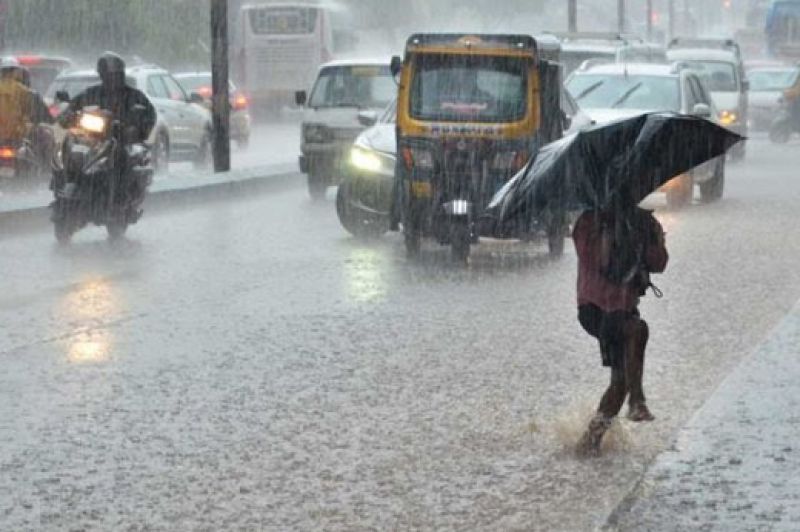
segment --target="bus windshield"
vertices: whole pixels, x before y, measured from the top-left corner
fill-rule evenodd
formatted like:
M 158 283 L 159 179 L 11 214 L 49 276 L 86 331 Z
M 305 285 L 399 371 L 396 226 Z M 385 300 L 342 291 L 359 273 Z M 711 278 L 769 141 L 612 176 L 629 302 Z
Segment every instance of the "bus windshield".
M 516 57 L 499 57 L 423 54 L 415 58 L 415 71 L 411 89 L 410 113 L 413 118 L 427 120 L 498 122 L 512 122 L 522 119 L 525 115 L 528 101 L 527 94 L 527 60 Z
M 313 108 L 348 107 L 383 108 L 387 106 L 396 95 L 397 88 L 388 66 L 374 65 L 345 65 L 327 67 L 322 70 L 312 93 L 309 105 Z
M 253 33 L 257 35 L 301 35 L 314 33 L 316 27 L 319 8 L 311 7 L 279 7 L 264 7 L 251 9 L 249 15 L 249 21 Z

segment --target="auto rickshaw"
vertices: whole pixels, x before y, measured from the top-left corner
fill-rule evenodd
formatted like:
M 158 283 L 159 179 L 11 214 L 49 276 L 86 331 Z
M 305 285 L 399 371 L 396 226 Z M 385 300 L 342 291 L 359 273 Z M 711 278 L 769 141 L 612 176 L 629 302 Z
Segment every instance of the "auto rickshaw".
M 415 34 L 408 39 L 404 59 L 395 56 L 392 61 L 393 74 L 400 77 L 397 110 L 397 159 L 391 225 L 398 229 L 401 222 L 408 256 L 418 255 L 422 237 L 433 237 L 441 244 L 450 246 L 453 260 L 466 262 L 472 246 L 481 236 L 529 240 L 542 235 L 547 236 L 551 255 L 562 254 L 568 225 L 566 214 L 552 214 L 531 226 L 499 227 L 483 213 L 495 193 L 528 164 L 542 146 L 562 136 L 566 120 L 560 106 L 562 77 L 560 65 L 541 56 L 535 38 L 524 35 Z

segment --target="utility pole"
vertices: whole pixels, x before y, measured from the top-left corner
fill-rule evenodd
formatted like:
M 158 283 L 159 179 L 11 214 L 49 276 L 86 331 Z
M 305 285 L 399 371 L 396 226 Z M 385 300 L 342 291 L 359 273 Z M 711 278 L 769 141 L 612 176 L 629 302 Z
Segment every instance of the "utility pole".
M 229 80 L 228 27 L 228 0 L 210 0 L 211 12 L 211 30 L 212 44 L 211 48 L 212 60 L 212 103 L 213 125 L 213 150 L 214 172 L 228 172 L 231 166 L 230 145 L 230 105 Z
M 6 22 L 8 11 L 8 4 L 7 0 L 0 0 L 0 52 L 5 52 L 6 42 Z
M 618 0 L 617 3 L 618 32 L 621 34 L 625 33 L 626 28 L 625 13 L 625 0 Z
M 578 31 L 578 26 L 577 22 L 578 18 L 577 13 L 577 0 L 568 0 L 568 32 L 574 33 Z
M 646 26 L 646 33 L 648 42 L 653 42 L 653 19 L 654 15 L 653 8 L 653 0 L 647 0 L 646 7 L 646 15 L 647 19 Z

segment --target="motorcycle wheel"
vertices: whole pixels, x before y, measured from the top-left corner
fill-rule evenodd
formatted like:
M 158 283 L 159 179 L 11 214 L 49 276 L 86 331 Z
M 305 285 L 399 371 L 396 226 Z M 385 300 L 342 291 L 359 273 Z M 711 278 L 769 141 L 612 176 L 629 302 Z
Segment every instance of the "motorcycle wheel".
M 775 123 L 770 127 L 769 136 L 770 141 L 776 144 L 785 144 L 790 140 L 791 134 L 791 127 L 786 121 L 780 121 Z
M 472 237 L 470 228 L 470 224 L 468 220 L 457 220 L 452 222 L 450 230 L 451 242 L 451 259 L 456 263 L 465 265 L 468 261 L 471 249 Z
M 54 234 L 56 239 L 59 244 L 64 245 L 69 244 L 74 233 L 74 230 L 71 224 L 66 220 L 58 220 L 54 222 Z
M 352 235 L 358 238 L 368 239 L 380 237 L 388 231 L 389 227 L 389 223 L 388 216 L 382 216 L 371 213 L 366 213 L 357 208 L 353 208 L 350 202 L 352 191 L 352 187 L 350 182 L 346 181 L 338 187 L 336 199 L 336 208 L 338 217 L 343 227 Z
M 106 227 L 110 241 L 117 241 L 123 238 L 127 230 L 128 224 L 125 222 L 109 222 Z

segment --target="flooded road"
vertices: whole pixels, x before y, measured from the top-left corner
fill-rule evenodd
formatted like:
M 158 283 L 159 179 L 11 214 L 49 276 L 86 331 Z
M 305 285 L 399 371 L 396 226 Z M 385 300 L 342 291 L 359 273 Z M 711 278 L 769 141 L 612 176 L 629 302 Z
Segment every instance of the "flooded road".
M 656 422 L 642 427 L 619 422 L 601 459 L 577 461 L 570 451 L 607 381 L 596 347 L 578 326 L 574 301 L 576 260 L 571 249 L 560 262 L 547 260 L 545 249 L 491 242 L 479 247 L 469 270 L 447 266 L 448 250 L 426 247 L 419 264 L 408 263 L 397 234 L 367 244 L 350 239 L 339 226 L 332 201 L 312 205 L 300 178 L 293 190 L 231 202 L 211 202 L 144 217 L 120 246 L 109 246 L 101 229 L 81 232 L 69 250 L 59 250 L 47 232 L 3 239 L 3 278 L 0 282 L 0 362 L 0 530 L 145 529 L 385 530 L 389 529 L 590 530 L 600 525 L 733 367 L 752 352 L 800 298 L 800 241 L 794 236 L 800 193 L 800 143 L 777 147 L 755 139 L 744 165 L 730 165 L 725 200 L 669 212 L 656 197 L 672 260 L 666 274 L 654 280 L 666 298 L 645 298 L 641 309 L 652 330 L 644 384 Z

